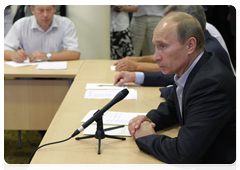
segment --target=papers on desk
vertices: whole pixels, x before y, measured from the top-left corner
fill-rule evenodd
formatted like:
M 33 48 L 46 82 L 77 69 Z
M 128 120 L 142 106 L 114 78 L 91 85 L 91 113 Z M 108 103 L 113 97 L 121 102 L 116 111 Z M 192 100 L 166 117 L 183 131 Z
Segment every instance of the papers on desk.
M 112 99 L 116 96 L 119 91 L 122 91 L 120 90 L 87 90 L 85 93 L 85 94 L 84 98 L 89 99 Z M 129 89 L 129 94 L 123 99 L 137 99 L 137 91 L 133 89 Z
M 86 85 L 86 89 L 90 89 L 101 90 L 107 90 L 105 89 L 114 90 L 124 90 L 122 89 L 127 88 L 127 85 L 121 86 L 116 86 L 110 83 L 87 83 Z
M 116 95 L 119 92 L 125 88 L 127 88 L 127 85 L 121 86 L 116 86 L 112 84 L 108 83 L 87 83 L 86 87 L 87 91 L 86 90 L 84 98 L 91 99 L 113 99 Z M 137 99 L 137 91 L 133 89 L 129 89 L 129 94 L 123 99 Z
M 14 61 L 9 61 L 4 63 L 13 67 L 19 67 L 31 65 L 38 65 L 38 63 L 34 62 L 36 63 L 32 63 L 28 61 L 30 60 L 26 60 L 22 63 L 21 63 Z
M 115 71 L 116 70 L 116 66 L 110 66 L 111 71 Z
M 103 117 L 103 124 L 120 125 L 128 125 L 129 121 L 133 118 L 139 115 L 146 115 L 146 113 L 138 113 L 124 112 L 108 111 L 107 111 L 103 114 L 102 119 Z M 85 122 L 90 118 L 94 115 L 93 114 L 98 110 L 90 110 L 87 114 L 81 121 L 81 122 Z
M 28 58 L 27 60 L 26 60 L 22 63 L 17 62 L 13 61 L 9 61 L 4 63 L 13 67 L 19 67 L 33 65 L 38 65 L 36 69 L 39 70 L 43 70 L 43 69 L 47 70 L 54 69 L 60 70 L 58 69 L 67 69 L 67 61 L 63 61 L 51 62 L 38 60 L 37 62 L 31 63 Z
M 60 61 L 58 62 L 46 62 L 38 64 L 37 68 L 35 69 L 40 70 L 52 70 L 50 69 L 56 70 L 60 70 L 67 69 L 67 62 L 65 61 Z
M 131 136 L 128 130 L 128 126 L 123 126 L 125 127 L 114 129 L 109 131 L 103 132 L 107 135 L 122 136 Z M 84 135 L 91 135 L 95 134 L 96 130 L 96 125 L 91 125 L 87 127 L 83 132 Z M 104 129 L 113 127 L 115 126 L 105 125 L 103 127 Z

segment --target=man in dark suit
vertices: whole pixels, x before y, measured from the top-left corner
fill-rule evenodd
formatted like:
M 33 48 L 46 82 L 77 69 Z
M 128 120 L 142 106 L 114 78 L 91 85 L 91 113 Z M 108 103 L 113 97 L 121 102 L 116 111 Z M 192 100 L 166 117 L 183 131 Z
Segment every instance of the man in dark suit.
M 174 89 L 167 101 L 160 104 L 156 110 L 152 110 L 145 116 L 137 116 L 130 121 L 128 126 L 130 134 L 134 137 L 140 150 L 154 156 L 160 160 L 167 163 L 209 163 L 213 164 L 234 163 L 236 159 L 236 78 L 232 72 L 227 68 L 223 64 L 214 54 L 205 52 L 205 43 L 204 36 L 199 23 L 193 16 L 180 12 L 175 12 L 164 17 L 155 29 L 153 38 L 153 42 L 156 47 L 156 51 L 154 55 L 154 59 L 165 75 L 174 74 Z M 173 138 L 163 135 L 157 135 L 155 131 L 168 127 L 176 123 L 180 124 L 181 128 L 177 137 Z

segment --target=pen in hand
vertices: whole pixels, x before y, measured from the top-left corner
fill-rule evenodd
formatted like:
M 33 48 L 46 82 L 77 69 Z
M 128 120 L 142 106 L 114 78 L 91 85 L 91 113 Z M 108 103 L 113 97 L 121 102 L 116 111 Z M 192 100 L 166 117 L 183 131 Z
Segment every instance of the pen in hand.
M 24 47 L 22 46 L 24 45 L 20 45 L 22 50 L 25 51 Z M 29 56 L 25 59 L 29 59 L 29 62 L 30 60 Z

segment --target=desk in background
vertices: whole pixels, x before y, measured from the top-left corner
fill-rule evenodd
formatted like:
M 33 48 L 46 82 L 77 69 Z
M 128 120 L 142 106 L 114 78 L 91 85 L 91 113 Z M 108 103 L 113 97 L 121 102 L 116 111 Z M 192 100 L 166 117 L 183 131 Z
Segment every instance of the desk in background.
M 84 61 L 78 60 L 74 61 L 67 61 L 67 70 L 36 70 L 36 66 L 31 66 L 19 67 L 15 68 L 5 64 L 4 65 L 4 128 L 6 130 L 47 130 L 47 129 L 59 107 L 69 89 L 69 80 L 54 80 L 50 78 L 75 78 L 76 75 L 83 62 Z M 47 79 L 33 79 L 31 80 L 17 79 L 15 78 L 45 78 Z M 16 79 L 5 79 L 8 77 L 13 77 Z

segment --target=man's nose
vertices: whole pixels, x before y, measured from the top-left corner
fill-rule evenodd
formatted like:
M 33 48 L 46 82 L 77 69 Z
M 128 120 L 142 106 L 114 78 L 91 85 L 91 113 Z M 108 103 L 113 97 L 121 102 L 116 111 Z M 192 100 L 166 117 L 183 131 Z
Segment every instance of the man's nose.
M 43 15 L 45 17 L 47 17 L 47 10 L 44 10 Z
M 159 50 L 156 49 L 154 54 L 153 59 L 155 61 L 161 61 L 162 59 L 161 55 L 159 51 Z

